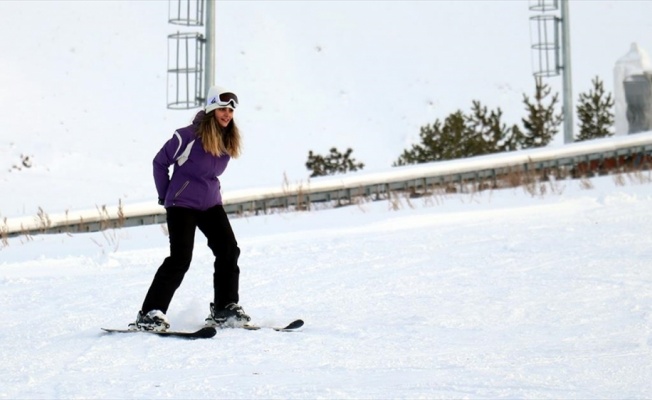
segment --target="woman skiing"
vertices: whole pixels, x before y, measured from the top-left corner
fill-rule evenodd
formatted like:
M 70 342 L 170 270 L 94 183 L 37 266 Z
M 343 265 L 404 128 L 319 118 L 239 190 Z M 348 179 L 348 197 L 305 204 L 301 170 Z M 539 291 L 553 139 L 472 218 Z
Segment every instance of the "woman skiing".
M 191 125 L 177 130 L 158 152 L 153 161 L 154 180 L 160 204 L 166 208 L 167 223 L 170 243 L 170 254 L 163 262 L 156 273 L 135 322 L 128 325 L 131 330 L 165 331 L 170 325 L 166 314 L 174 293 L 180 285 L 191 263 L 196 227 L 204 234 L 215 257 L 213 278 L 214 302 L 210 304 L 210 313 L 205 322 L 210 326 L 237 326 L 245 324 L 251 320 L 239 304 L 239 271 L 238 260 L 240 250 L 222 204 L 219 177 L 224 171 L 230 159 L 240 156 L 241 140 L 238 128 L 233 119 L 234 110 L 238 107 L 238 97 L 232 92 L 216 86 L 208 91 L 205 108 L 195 116 Z M 169 167 L 174 164 L 173 173 L 169 177 Z

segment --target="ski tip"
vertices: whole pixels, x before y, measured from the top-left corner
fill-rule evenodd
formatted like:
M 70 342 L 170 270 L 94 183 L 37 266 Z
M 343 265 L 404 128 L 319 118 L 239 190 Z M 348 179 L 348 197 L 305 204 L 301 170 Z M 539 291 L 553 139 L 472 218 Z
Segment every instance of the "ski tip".
M 194 332 L 172 331 L 150 332 L 161 336 L 165 336 L 178 337 L 190 339 L 207 339 L 211 338 L 215 336 L 217 332 L 214 327 L 204 327 Z
M 304 325 L 304 321 L 302 319 L 298 319 L 292 322 L 284 328 L 282 329 L 287 330 L 291 330 L 300 328 Z
M 125 333 L 134 332 L 134 331 L 126 329 L 107 328 L 102 327 L 101 330 L 107 333 Z
M 195 332 L 193 336 L 195 336 L 198 338 L 211 338 L 215 336 L 217 332 L 216 328 L 212 327 L 205 327 L 199 330 L 200 331 Z

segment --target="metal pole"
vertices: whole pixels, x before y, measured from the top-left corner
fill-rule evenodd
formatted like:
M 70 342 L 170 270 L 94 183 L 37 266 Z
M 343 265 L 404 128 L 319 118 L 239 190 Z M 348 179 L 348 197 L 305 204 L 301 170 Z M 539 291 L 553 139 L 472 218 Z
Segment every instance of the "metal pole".
M 215 0 L 206 0 L 206 41 L 205 64 L 204 98 L 206 96 L 210 87 L 214 85 L 215 79 Z
M 568 0 L 561 0 L 561 16 L 562 38 L 563 66 L 563 107 L 564 129 L 564 143 L 566 144 L 574 142 L 573 125 L 573 109 L 572 92 L 571 65 L 570 36 Z

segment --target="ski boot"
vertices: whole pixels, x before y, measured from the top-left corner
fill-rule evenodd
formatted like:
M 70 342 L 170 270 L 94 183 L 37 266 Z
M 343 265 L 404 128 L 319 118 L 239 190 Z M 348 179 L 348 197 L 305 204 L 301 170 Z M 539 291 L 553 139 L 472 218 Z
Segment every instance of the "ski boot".
M 210 307 L 210 315 L 205 319 L 206 326 L 219 327 L 241 327 L 247 324 L 252 319 L 244 311 L 242 307 L 235 303 L 231 303 L 220 309 L 216 309 L 215 304 L 211 302 Z
M 147 314 L 143 314 L 143 312 L 139 311 L 135 322 L 128 325 L 128 330 L 155 331 L 163 332 L 170 328 L 170 324 L 165 314 L 159 310 L 150 310 Z

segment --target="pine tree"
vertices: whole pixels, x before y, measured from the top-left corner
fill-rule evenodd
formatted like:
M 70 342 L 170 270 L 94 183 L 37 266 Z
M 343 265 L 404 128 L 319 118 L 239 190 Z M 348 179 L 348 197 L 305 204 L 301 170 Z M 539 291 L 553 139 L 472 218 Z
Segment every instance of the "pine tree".
M 579 97 L 579 103 L 577 107 L 577 113 L 579 121 L 580 132 L 575 141 L 581 141 L 612 136 L 613 135 L 614 115 L 613 111 L 614 101 L 610 93 L 605 95 L 603 83 L 597 76 L 592 80 L 593 88 L 587 93 L 581 93 Z
M 471 114 L 466 118 L 470 129 L 474 131 L 477 136 L 476 140 L 480 147 L 476 154 L 488 154 L 498 152 L 517 150 L 522 139 L 520 129 L 515 125 L 510 128 L 506 124 L 502 123 L 502 111 L 500 108 L 490 111 L 478 101 L 473 101 L 472 104 Z
M 548 85 L 543 83 L 541 77 L 535 77 L 535 90 L 534 103 L 524 94 L 524 100 L 523 101 L 526 106 L 527 118 L 522 119 L 524 127 L 522 142 L 522 148 L 543 147 L 550 143 L 559 130 L 563 117 L 561 113 L 555 114 L 555 107 L 559 100 L 558 93 L 554 94 L 548 104 L 544 104 L 544 100 L 550 95 L 551 89 Z
M 420 127 L 420 143 L 412 145 L 412 147 L 408 150 L 404 150 L 403 152 L 396 162 L 394 162 L 393 166 L 398 166 L 423 163 L 433 161 L 435 157 L 433 153 L 432 149 L 437 147 L 437 143 L 441 134 L 441 122 L 438 118 L 434 124 Z
M 467 124 L 467 118 L 460 110 L 448 116 L 443 123 L 438 119 L 431 125 L 427 125 L 420 128 L 420 143 L 412 146 L 409 150 L 405 150 L 393 166 L 397 166 L 422 163 L 467 157 L 479 154 L 481 147 L 477 140 L 478 136 L 474 132 Z
M 357 163 L 351 156 L 353 150 L 350 148 L 343 154 L 338 151 L 336 147 L 330 148 L 330 154 L 327 156 L 322 156 L 314 153 L 311 149 L 308 155 L 308 159 L 305 165 L 311 173 L 310 177 L 316 177 L 320 176 L 333 175 L 337 173 L 345 173 L 349 171 L 355 171 L 364 169 L 364 163 Z
M 466 115 L 459 111 L 449 115 L 442 123 L 439 119 L 433 124 L 420 127 L 420 143 L 403 152 L 399 159 L 392 164 L 396 166 L 462 158 L 518 149 L 522 140 L 522 132 L 518 126 L 507 127 L 502 121 L 502 112 L 500 108 L 490 111 L 478 101 L 473 101 L 471 113 Z
M 472 155 L 477 146 L 471 131 L 467 128 L 465 115 L 460 110 L 447 117 L 441 131 L 438 146 L 433 148 L 436 161 L 441 160 L 448 160 L 467 157 Z

